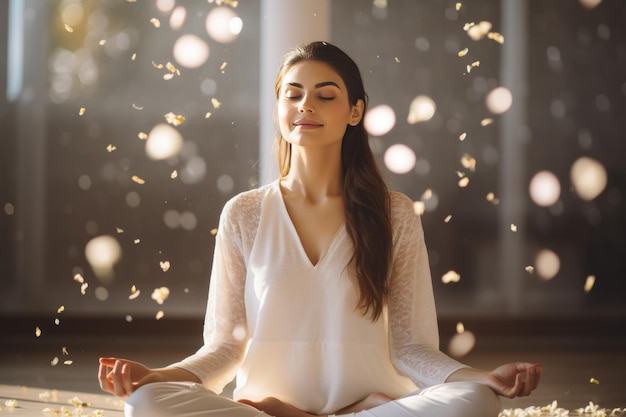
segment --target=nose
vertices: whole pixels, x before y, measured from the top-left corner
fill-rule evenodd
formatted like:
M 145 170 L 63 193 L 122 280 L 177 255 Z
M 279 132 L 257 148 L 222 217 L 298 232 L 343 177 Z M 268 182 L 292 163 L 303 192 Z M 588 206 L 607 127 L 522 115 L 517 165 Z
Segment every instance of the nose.
M 298 112 L 301 113 L 309 113 L 314 112 L 314 108 L 313 104 L 309 101 L 308 95 L 305 95 L 301 100 L 298 105 Z

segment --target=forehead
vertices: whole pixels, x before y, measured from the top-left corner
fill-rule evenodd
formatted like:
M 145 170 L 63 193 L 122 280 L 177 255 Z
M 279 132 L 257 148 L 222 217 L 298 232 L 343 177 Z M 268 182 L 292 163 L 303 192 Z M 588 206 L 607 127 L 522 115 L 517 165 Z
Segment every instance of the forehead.
M 332 81 L 339 85 L 341 90 L 345 90 L 345 86 L 341 77 L 330 65 L 320 61 L 306 60 L 293 65 L 285 74 L 282 83 L 284 85 L 291 83 L 297 83 L 302 85 L 306 88 L 322 82 Z

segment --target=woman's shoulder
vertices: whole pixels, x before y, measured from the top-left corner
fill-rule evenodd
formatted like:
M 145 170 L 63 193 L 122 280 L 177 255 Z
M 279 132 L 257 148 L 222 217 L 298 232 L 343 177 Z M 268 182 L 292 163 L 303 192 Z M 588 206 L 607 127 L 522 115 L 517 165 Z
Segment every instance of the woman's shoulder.
M 260 213 L 261 205 L 265 197 L 271 190 L 275 183 L 271 183 L 249 190 L 240 192 L 228 200 L 224 206 L 223 215 L 231 219 L 251 219 L 258 218 Z
M 395 191 L 390 191 L 390 209 L 392 220 L 399 218 L 405 218 L 409 216 L 413 217 L 417 215 L 415 209 L 415 205 L 414 201 L 410 199 L 407 195 L 401 192 Z
M 412 230 L 416 228 L 421 230 L 421 217 L 416 208 L 416 203 L 409 197 L 405 194 L 397 191 L 390 191 L 390 217 L 393 233 L 398 233 L 402 230 Z

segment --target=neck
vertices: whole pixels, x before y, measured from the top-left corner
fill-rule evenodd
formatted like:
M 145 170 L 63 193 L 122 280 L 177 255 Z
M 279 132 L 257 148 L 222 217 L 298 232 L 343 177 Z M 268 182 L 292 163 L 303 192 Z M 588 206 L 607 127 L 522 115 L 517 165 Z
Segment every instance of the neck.
M 299 194 L 313 201 L 318 201 L 331 196 L 342 196 L 343 184 L 341 170 L 341 149 L 329 149 L 326 147 L 308 147 L 292 146 L 290 170 L 288 174 L 281 182 L 286 191 Z

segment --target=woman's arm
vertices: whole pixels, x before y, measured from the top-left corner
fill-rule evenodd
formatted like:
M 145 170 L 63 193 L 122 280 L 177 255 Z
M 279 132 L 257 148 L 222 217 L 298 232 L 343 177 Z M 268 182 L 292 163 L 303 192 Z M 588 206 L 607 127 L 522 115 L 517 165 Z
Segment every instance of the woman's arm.
M 392 222 L 394 243 L 392 268 L 390 277 L 387 305 L 388 311 L 390 348 L 392 361 L 398 372 L 408 377 L 418 386 L 422 388 L 444 382 L 450 374 L 465 366 L 439 350 L 439 335 L 434 297 L 427 251 L 420 217 L 414 212 L 413 203 L 408 197 L 399 193 L 392 193 Z
M 181 368 L 194 375 L 209 389 L 217 394 L 221 393 L 225 385 L 233 379 L 237 369 L 244 357 L 248 336 L 248 331 L 244 296 L 246 272 L 246 261 L 244 240 L 251 240 L 247 235 L 252 229 L 256 230 L 255 217 L 250 211 L 249 195 L 239 195 L 227 202 L 220 217 L 211 272 L 210 285 L 203 332 L 204 344 L 196 353 L 177 363 L 172 364 L 167 368 Z
M 236 198 L 227 203 L 221 215 L 214 254 L 204 332 L 204 345 L 194 354 L 179 362 L 163 368 L 151 369 L 140 363 L 124 359 L 112 358 L 100 358 L 99 379 L 100 385 L 103 390 L 122 397 L 127 396 L 142 385 L 153 382 L 176 381 L 188 381 L 201 383 L 216 393 L 220 393 L 225 385 L 233 379 L 236 368 L 243 358 L 247 338 L 247 328 L 244 301 L 244 286 L 246 270 L 243 253 L 241 224 L 239 220 L 243 217 L 249 219 L 254 216 L 245 216 Z

